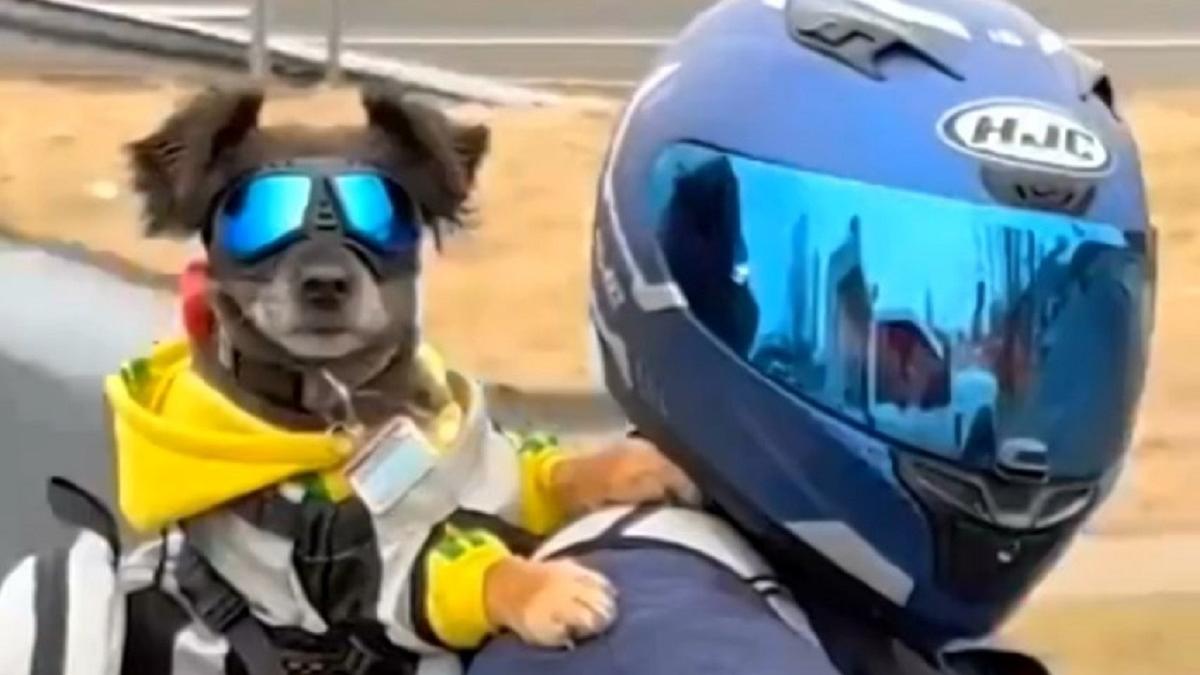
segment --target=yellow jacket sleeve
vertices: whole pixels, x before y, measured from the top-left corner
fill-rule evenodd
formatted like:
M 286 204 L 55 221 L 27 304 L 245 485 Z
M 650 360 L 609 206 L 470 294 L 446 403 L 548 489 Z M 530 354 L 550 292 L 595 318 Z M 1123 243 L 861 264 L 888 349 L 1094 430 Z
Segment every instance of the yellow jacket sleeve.
M 495 563 L 512 553 L 498 533 L 482 527 L 457 526 L 447 521 L 427 548 L 423 564 L 424 590 L 423 610 L 425 623 L 437 639 L 451 649 L 470 649 L 476 647 L 495 629 L 486 611 L 484 584 L 487 572 Z M 551 479 L 555 467 L 567 456 L 566 451 L 552 435 L 514 436 L 508 435 L 518 453 L 521 485 L 519 527 L 539 536 L 552 532 L 566 520 L 566 514 L 555 493 Z
M 477 647 L 495 628 L 487 614 L 484 591 L 485 577 L 491 566 L 511 553 L 499 538 L 483 529 L 459 530 L 448 523 L 425 555 L 425 596 L 423 605 L 427 624 L 438 640 L 451 649 L 469 649 Z
M 542 434 L 511 437 L 518 449 L 521 480 L 521 526 L 536 535 L 543 536 L 552 532 L 565 522 L 567 514 L 553 488 L 552 475 L 559 463 L 566 458 L 566 451 L 553 436 Z

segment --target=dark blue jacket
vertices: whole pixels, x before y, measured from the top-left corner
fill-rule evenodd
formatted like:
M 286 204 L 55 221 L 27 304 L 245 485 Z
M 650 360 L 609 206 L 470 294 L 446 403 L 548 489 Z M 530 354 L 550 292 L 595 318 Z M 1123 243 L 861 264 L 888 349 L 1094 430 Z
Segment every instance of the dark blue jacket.
M 771 580 L 769 572 L 756 557 L 732 531 L 710 517 L 693 513 L 684 520 L 701 526 L 689 529 L 686 522 L 668 518 L 662 528 L 642 527 L 633 512 L 600 527 L 582 527 L 589 532 L 555 548 L 553 538 L 548 546 L 607 575 L 618 591 L 618 617 L 607 633 L 579 643 L 572 650 L 551 650 L 529 646 L 507 635 L 488 643 L 469 664 L 468 675 L 1047 675 L 1046 669 L 1034 659 L 1017 653 L 981 648 L 939 655 L 936 665 L 891 638 L 845 616 L 835 616 L 839 609 L 801 608 Z M 651 517 L 679 515 L 676 509 L 640 510 Z M 691 542 L 710 537 L 710 546 L 688 551 Z
M 618 590 L 618 619 L 607 633 L 577 645 L 573 650 L 548 650 L 529 647 L 509 635 L 493 641 L 476 657 L 467 675 L 667 675 L 676 673 L 694 675 L 749 675 L 755 673 L 788 673 L 792 675 L 833 675 L 837 673 L 812 634 L 802 635 L 785 625 L 752 587 L 716 564 L 694 554 L 664 547 L 598 551 L 581 557 L 584 563 L 607 574 Z

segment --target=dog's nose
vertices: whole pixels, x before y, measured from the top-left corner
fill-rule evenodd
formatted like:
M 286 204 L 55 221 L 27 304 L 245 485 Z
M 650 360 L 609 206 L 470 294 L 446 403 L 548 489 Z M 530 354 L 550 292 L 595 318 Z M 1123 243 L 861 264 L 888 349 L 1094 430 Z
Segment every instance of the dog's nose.
M 350 293 L 351 289 L 351 278 L 349 272 L 340 266 L 334 265 L 311 265 L 306 268 L 301 276 L 299 287 L 302 300 L 308 305 L 322 309 L 337 309 Z

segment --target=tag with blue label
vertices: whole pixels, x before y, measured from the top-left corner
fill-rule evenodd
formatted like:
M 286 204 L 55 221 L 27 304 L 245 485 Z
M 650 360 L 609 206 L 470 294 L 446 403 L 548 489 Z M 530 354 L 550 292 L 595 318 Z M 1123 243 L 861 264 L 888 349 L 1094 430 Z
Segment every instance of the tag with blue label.
M 379 515 L 386 513 L 398 503 L 424 478 L 430 473 L 437 463 L 437 452 L 419 428 L 408 418 L 399 418 L 389 423 L 363 445 L 347 469 L 347 478 L 353 490 L 372 514 Z

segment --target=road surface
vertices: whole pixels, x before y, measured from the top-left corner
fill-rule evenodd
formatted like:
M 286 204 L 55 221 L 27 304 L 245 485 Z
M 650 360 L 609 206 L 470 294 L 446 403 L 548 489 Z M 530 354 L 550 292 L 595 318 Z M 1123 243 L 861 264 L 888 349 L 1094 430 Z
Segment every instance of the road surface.
M 36 250 L 0 241 L 0 392 L 0 451 L 4 460 L 0 472 L 0 567 L 6 567 L 20 551 L 58 540 L 62 533 L 53 524 L 43 504 L 45 480 L 52 474 L 62 474 L 110 498 L 112 475 L 101 389 L 101 378 L 130 355 L 144 351 L 149 342 L 173 329 L 174 311 L 170 297 L 119 280 L 96 269 Z

